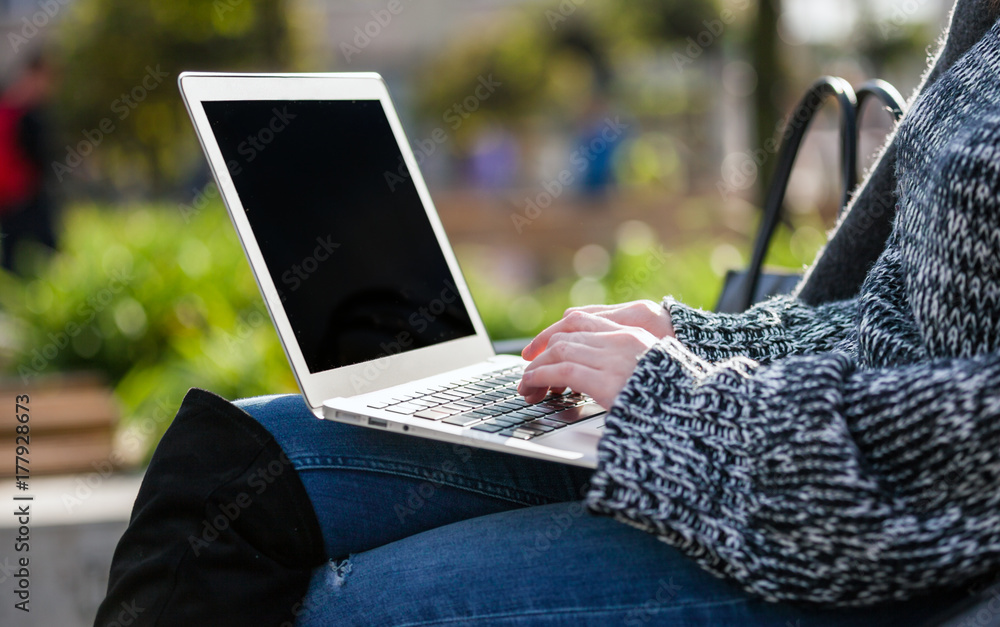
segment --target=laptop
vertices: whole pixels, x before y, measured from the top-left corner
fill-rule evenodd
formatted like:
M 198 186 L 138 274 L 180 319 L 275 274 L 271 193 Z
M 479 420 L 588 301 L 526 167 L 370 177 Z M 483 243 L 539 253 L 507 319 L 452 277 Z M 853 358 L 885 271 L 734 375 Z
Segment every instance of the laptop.
M 207 159 L 306 403 L 317 417 L 366 427 L 593 468 L 605 412 L 588 397 L 568 391 L 530 406 L 515 392 L 525 362 L 519 356 L 496 355 L 441 224 L 382 77 L 374 73 L 280 74 L 181 73 L 179 87 Z

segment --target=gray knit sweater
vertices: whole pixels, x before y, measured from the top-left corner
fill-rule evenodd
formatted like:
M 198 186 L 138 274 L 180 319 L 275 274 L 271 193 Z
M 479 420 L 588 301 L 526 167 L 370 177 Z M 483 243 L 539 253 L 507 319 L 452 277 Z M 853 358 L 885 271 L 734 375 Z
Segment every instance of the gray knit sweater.
M 745 589 L 768 600 L 857 605 L 911 597 L 925 589 L 959 584 L 1000 568 L 1000 27 L 999 23 L 918 97 L 898 130 L 895 171 L 898 213 L 886 246 L 854 299 L 813 306 L 791 297 L 777 298 L 738 315 L 709 314 L 666 300 L 678 336 L 657 344 L 645 355 L 609 413 L 588 503 L 592 509 L 651 532 L 698 560 L 706 569 L 739 582 Z

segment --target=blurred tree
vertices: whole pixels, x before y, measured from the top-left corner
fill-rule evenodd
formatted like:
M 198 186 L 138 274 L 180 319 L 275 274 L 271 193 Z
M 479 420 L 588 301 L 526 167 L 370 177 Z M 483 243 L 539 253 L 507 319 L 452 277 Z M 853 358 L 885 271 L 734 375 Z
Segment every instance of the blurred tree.
M 69 6 L 55 41 L 63 70 L 63 85 L 55 108 L 60 122 L 59 164 L 54 165 L 60 181 L 106 180 L 118 188 L 135 188 L 161 195 L 189 173 L 182 171 L 197 151 L 186 114 L 175 85 L 180 70 L 288 70 L 294 53 L 289 36 L 287 0 L 152 0 L 138 3 L 132 0 L 80 0 Z
M 606 94 L 614 89 L 614 65 L 622 51 L 645 48 L 668 42 L 679 43 L 704 31 L 706 22 L 717 18 L 719 6 L 715 0 L 591 0 L 587 4 L 553 3 L 542 13 L 535 4 L 495 23 L 491 30 L 479 30 L 469 37 L 454 40 L 426 67 L 425 80 L 419 81 L 418 110 L 427 119 L 434 119 L 472 93 L 480 76 L 492 74 L 505 86 L 488 100 L 481 103 L 481 113 L 454 130 L 460 144 L 479 127 L 497 119 L 508 121 L 522 120 L 528 115 L 547 112 L 564 121 L 591 94 Z
M 764 147 L 768 139 L 774 138 L 777 125 L 784 114 L 783 108 L 785 101 L 783 95 L 787 88 L 785 73 L 779 57 L 779 41 L 777 29 L 780 12 L 780 0 L 758 0 L 756 14 L 750 38 L 751 62 L 757 72 L 758 84 L 753 96 L 754 110 L 752 123 L 754 148 Z M 759 168 L 755 186 L 759 207 L 764 205 L 767 186 L 776 163 L 777 159 L 765 159 Z

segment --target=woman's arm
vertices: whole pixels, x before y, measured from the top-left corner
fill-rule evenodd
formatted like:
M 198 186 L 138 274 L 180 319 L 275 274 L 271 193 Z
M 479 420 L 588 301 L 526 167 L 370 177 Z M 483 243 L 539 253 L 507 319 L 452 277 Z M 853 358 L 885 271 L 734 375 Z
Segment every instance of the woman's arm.
M 735 579 L 749 591 L 770 600 L 855 605 L 910 597 L 925 589 L 958 584 L 1000 566 L 1000 355 L 938 361 L 905 367 L 859 371 L 846 353 L 793 357 L 762 369 L 743 359 L 711 366 L 668 338 L 648 351 L 609 413 L 588 503 L 592 509 L 653 533 L 699 560 L 708 569 Z
M 680 303 L 670 297 L 664 299 L 661 305 L 645 299 L 616 305 L 595 305 L 568 309 L 563 318 L 543 331 L 527 345 L 521 355 L 532 361 L 546 349 L 553 335 L 557 333 L 606 330 L 604 323 L 645 330 L 658 339 L 676 337 L 695 354 L 709 361 L 715 362 L 738 356 L 746 356 L 764 363 L 790 355 L 829 351 L 850 336 L 856 325 L 857 299 L 810 306 L 791 296 L 780 296 L 759 304 L 740 314 L 722 314 L 703 311 Z
M 736 357 L 754 359 L 763 364 L 790 355 L 829 351 L 850 337 L 855 327 L 856 299 L 812 307 L 790 297 L 776 297 L 741 314 L 713 314 L 685 306 L 668 298 L 662 307 L 650 301 L 637 301 L 620 305 L 599 305 L 568 309 L 565 316 L 534 338 L 521 353 L 531 363 L 525 370 L 519 389 L 528 402 L 539 402 L 549 390 L 560 391 L 568 386 L 591 395 L 602 406 L 609 407 L 622 389 L 642 355 L 657 341 L 675 337 L 699 358 L 714 362 Z
M 788 356 L 828 351 L 850 336 L 856 325 L 857 298 L 812 307 L 791 296 L 779 296 L 757 305 L 745 312 L 737 314 L 724 314 L 708 312 L 687 306 L 669 297 L 662 303 L 669 313 L 675 336 L 693 353 L 710 362 L 719 362 L 733 357 L 744 356 L 765 363 Z

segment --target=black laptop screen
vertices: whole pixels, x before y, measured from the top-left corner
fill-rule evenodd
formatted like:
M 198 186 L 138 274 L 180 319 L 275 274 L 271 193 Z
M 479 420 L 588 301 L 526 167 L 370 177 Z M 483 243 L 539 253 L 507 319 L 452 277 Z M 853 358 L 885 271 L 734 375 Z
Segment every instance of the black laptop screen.
M 202 103 L 245 211 L 309 370 L 314 373 L 472 335 L 475 331 L 416 190 L 402 163 L 401 154 L 380 101 L 218 101 Z

